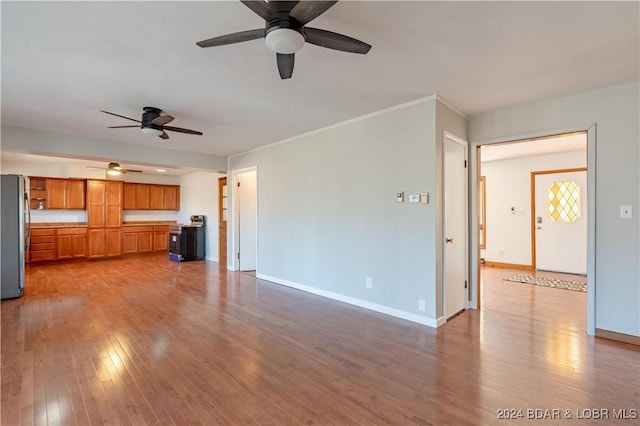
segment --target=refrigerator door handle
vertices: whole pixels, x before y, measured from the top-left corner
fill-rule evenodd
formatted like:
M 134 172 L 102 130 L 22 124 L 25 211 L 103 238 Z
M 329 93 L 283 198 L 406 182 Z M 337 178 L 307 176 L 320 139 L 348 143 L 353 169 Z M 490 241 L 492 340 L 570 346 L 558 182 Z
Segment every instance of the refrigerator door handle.
M 31 235 L 31 213 L 29 196 L 28 192 L 25 191 L 24 195 L 24 199 L 25 207 L 27 214 L 27 219 L 25 225 L 26 235 L 25 250 L 25 254 L 27 257 L 27 263 L 30 263 L 30 259 L 28 255 L 30 247 Z

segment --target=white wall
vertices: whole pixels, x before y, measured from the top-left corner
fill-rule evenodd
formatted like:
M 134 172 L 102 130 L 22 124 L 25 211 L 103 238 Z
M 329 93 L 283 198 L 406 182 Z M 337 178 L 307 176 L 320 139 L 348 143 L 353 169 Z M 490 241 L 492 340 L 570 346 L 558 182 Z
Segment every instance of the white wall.
M 442 309 L 436 286 L 436 222 L 437 204 L 396 203 L 395 193 L 404 190 L 407 202 L 410 194 L 429 192 L 436 199 L 439 190 L 437 143 L 436 98 L 431 98 L 313 132 L 275 145 L 230 158 L 230 171 L 257 166 L 258 184 L 258 275 L 271 280 L 434 326 Z M 418 311 L 418 299 L 426 300 L 426 312 Z M 372 289 L 365 288 L 365 277 L 372 277 Z M 466 122 L 458 116 L 462 128 L 466 131 Z M 449 121 L 443 110 L 443 122 Z
M 481 256 L 487 261 L 531 266 L 531 171 L 537 171 L 581 167 L 587 167 L 586 150 L 548 155 L 542 155 L 484 162 L 481 165 L 481 175 L 486 176 L 486 249 L 481 251 Z M 511 207 L 515 207 L 516 214 L 511 214 Z
M 225 174 L 204 172 L 195 172 L 180 177 L 181 193 L 181 209 L 178 216 L 179 223 L 190 223 L 190 215 L 206 215 L 206 229 L 205 252 L 206 259 L 217 262 L 219 260 L 218 243 L 218 178 L 225 176 Z
M 589 160 L 595 162 L 595 170 L 590 169 L 590 173 L 595 173 L 595 279 L 595 328 L 603 329 L 640 337 L 640 174 L 638 165 L 640 156 L 640 85 L 637 81 L 605 89 L 577 94 L 475 115 L 470 118 L 469 134 L 474 144 L 506 139 L 518 139 L 523 135 L 560 133 L 567 129 L 587 129 L 591 124 L 596 124 L 596 135 L 595 158 Z M 620 219 L 620 205 L 632 205 L 634 215 L 632 219 Z

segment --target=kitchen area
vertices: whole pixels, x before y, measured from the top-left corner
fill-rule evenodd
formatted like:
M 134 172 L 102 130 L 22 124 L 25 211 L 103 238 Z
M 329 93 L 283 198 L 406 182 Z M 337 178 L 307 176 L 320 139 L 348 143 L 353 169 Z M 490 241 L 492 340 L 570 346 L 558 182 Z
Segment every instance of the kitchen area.
M 206 227 L 205 221 L 217 220 L 217 180 L 221 173 L 195 172 L 182 176 L 165 178 L 163 183 L 153 176 L 136 176 L 129 181 L 110 178 L 44 176 L 40 175 L 13 175 L 21 182 L 15 191 L 3 191 L 2 229 L 3 299 L 20 296 L 21 290 L 8 290 L 5 298 L 5 282 L 24 280 L 24 272 L 7 265 L 20 264 L 30 267 L 42 267 L 54 263 L 115 259 L 147 254 L 167 255 L 167 261 L 209 260 L 217 261 L 217 226 Z M 10 234 L 5 228 L 19 229 L 11 242 L 3 237 Z M 7 167 L 3 167 L 3 190 L 5 185 Z M 16 241 L 24 241 L 21 249 Z M 5 277 L 5 272 L 12 274 L 12 278 Z M 10 205 L 14 211 L 5 211 Z

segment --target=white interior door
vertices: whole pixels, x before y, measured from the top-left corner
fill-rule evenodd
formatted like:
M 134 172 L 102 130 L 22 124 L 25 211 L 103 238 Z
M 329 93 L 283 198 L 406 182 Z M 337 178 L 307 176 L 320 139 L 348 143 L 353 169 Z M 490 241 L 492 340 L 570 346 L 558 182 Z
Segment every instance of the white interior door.
M 237 252 L 236 254 L 240 271 L 251 271 L 256 270 L 257 264 L 257 176 L 256 171 L 247 171 L 236 175 L 235 190 L 236 188 L 237 235 Z
M 467 152 L 467 142 L 445 135 L 444 142 L 444 237 L 444 304 L 445 318 L 449 318 L 466 308 L 468 298 L 467 281 L 468 272 L 467 239 L 467 170 L 466 166 Z
M 536 269 L 551 271 L 586 275 L 587 271 L 587 175 L 586 171 L 574 171 L 571 172 L 536 174 L 534 178 L 535 192 L 535 245 Z

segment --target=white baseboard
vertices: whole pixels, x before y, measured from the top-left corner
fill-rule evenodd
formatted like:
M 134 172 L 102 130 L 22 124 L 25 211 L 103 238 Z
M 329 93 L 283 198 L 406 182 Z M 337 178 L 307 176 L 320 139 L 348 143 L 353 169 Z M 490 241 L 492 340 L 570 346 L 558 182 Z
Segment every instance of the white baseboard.
M 324 290 L 282 279 L 258 273 L 256 277 L 267 281 L 286 286 L 317 295 L 346 303 L 374 311 L 417 323 L 431 327 L 436 328 L 442 325 L 447 321 L 442 317 L 436 319 L 407 312 L 397 309 L 377 304 L 367 301 Z

